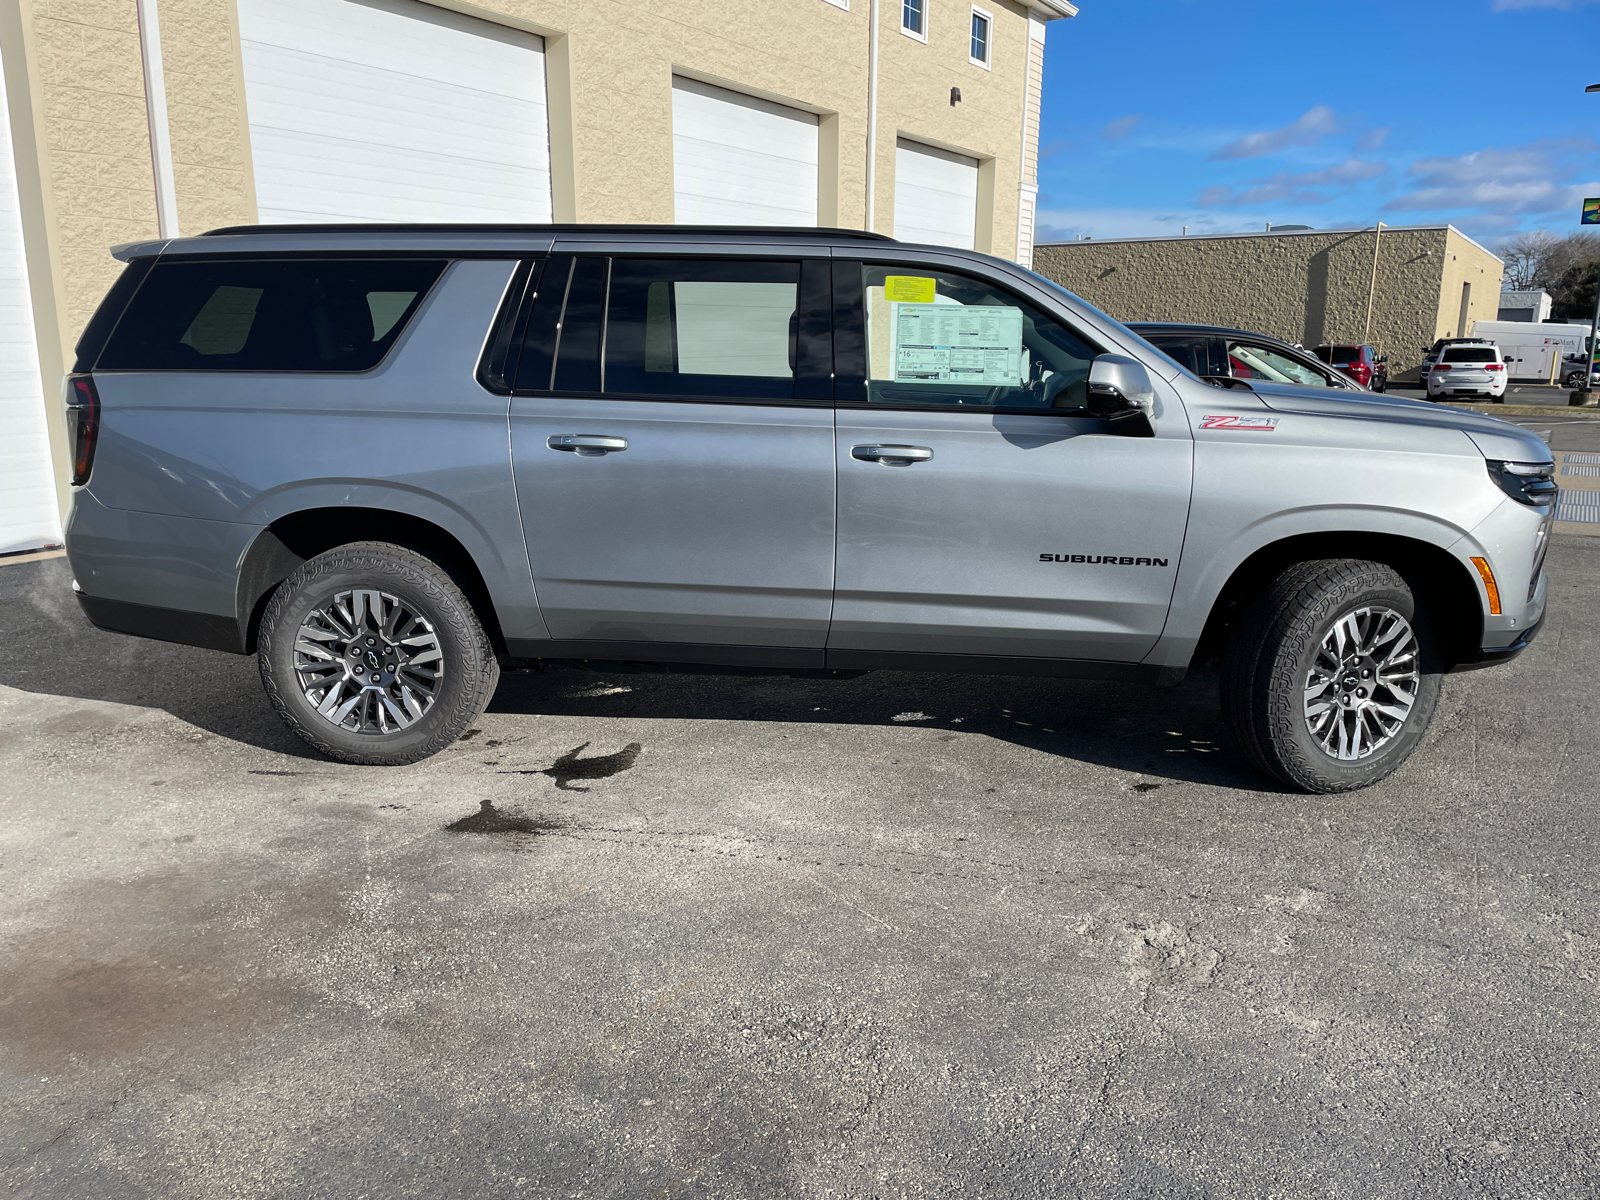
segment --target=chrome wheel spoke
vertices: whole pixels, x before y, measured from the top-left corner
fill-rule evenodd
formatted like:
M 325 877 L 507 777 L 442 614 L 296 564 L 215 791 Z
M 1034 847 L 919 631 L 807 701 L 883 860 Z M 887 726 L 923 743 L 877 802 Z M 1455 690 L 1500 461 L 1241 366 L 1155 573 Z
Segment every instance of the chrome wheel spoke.
M 396 596 L 373 589 L 354 589 L 339 594 L 306 617 L 294 641 L 293 666 L 305 699 L 324 719 L 345 732 L 369 736 L 392 734 L 412 726 L 429 712 L 436 700 L 445 665 L 439 638 L 428 620 Z
M 1355 761 L 1368 757 L 1400 733 L 1415 704 L 1421 684 L 1419 646 L 1410 621 L 1391 608 L 1365 607 L 1344 614 L 1331 626 L 1314 653 L 1303 685 L 1303 715 L 1309 732 L 1326 755 L 1341 761 Z

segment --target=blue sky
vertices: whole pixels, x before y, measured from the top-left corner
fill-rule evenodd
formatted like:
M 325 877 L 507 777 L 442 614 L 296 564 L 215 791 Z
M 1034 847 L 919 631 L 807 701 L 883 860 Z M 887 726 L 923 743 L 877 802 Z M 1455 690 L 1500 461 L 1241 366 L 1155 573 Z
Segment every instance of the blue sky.
M 1600 94 L 1584 94 L 1585 85 L 1600 82 L 1600 0 L 1079 0 L 1080 16 L 1051 23 L 1048 33 L 1041 138 L 1039 241 L 1153 235 L 1261 230 L 1267 222 L 1332 228 L 1449 222 L 1491 247 L 1521 229 L 1577 229 L 1580 198 L 1600 195 Z

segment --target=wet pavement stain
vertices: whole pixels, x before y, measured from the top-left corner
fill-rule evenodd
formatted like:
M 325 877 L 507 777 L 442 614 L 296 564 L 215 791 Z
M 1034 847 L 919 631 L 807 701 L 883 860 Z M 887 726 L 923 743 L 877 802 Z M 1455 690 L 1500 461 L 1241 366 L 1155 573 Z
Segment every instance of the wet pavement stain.
M 503 834 L 517 833 L 536 834 L 548 832 L 563 828 L 562 823 L 542 818 L 533 818 L 503 812 L 497 809 L 490 800 L 483 800 L 479 811 L 462 818 L 444 827 L 448 833 Z
M 1159 789 L 1163 785 L 1147 782 L 1143 782 L 1132 785 L 1132 790 L 1142 793 Z
M 586 742 L 558 758 L 550 768 L 539 770 L 524 770 L 501 772 L 507 774 L 544 774 L 554 779 L 559 790 L 585 791 L 590 789 L 569 786 L 572 780 L 608 778 L 632 768 L 642 748 L 640 743 L 630 743 L 622 750 L 612 754 L 587 758 L 578 757 L 591 743 Z

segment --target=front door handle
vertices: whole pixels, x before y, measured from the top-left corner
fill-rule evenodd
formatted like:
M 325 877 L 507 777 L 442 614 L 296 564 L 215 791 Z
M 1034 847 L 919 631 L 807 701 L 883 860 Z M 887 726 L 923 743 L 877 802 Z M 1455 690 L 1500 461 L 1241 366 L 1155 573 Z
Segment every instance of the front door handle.
M 874 445 L 855 445 L 851 449 L 852 457 L 865 461 L 874 461 L 893 466 L 906 466 L 916 462 L 930 461 L 934 456 L 932 449 L 926 447 L 902 445 Z
M 623 437 L 595 435 L 555 435 L 547 438 L 547 445 L 550 449 L 575 453 L 580 456 L 590 457 L 599 456 L 612 452 L 626 450 L 628 443 Z

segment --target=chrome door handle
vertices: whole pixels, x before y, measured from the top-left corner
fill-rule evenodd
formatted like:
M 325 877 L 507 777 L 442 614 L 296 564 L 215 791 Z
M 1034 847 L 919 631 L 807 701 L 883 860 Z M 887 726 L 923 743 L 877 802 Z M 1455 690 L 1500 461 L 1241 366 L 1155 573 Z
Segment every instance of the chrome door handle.
M 901 445 L 858 445 L 851 448 L 852 457 L 865 461 L 874 461 L 893 466 L 905 466 L 915 462 L 929 461 L 934 457 L 932 449 L 925 447 Z
M 611 452 L 625 450 L 628 444 L 625 438 L 612 436 L 592 435 L 555 435 L 547 438 L 547 446 L 555 450 L 571 452 L 584 457 L 601 456 Z

